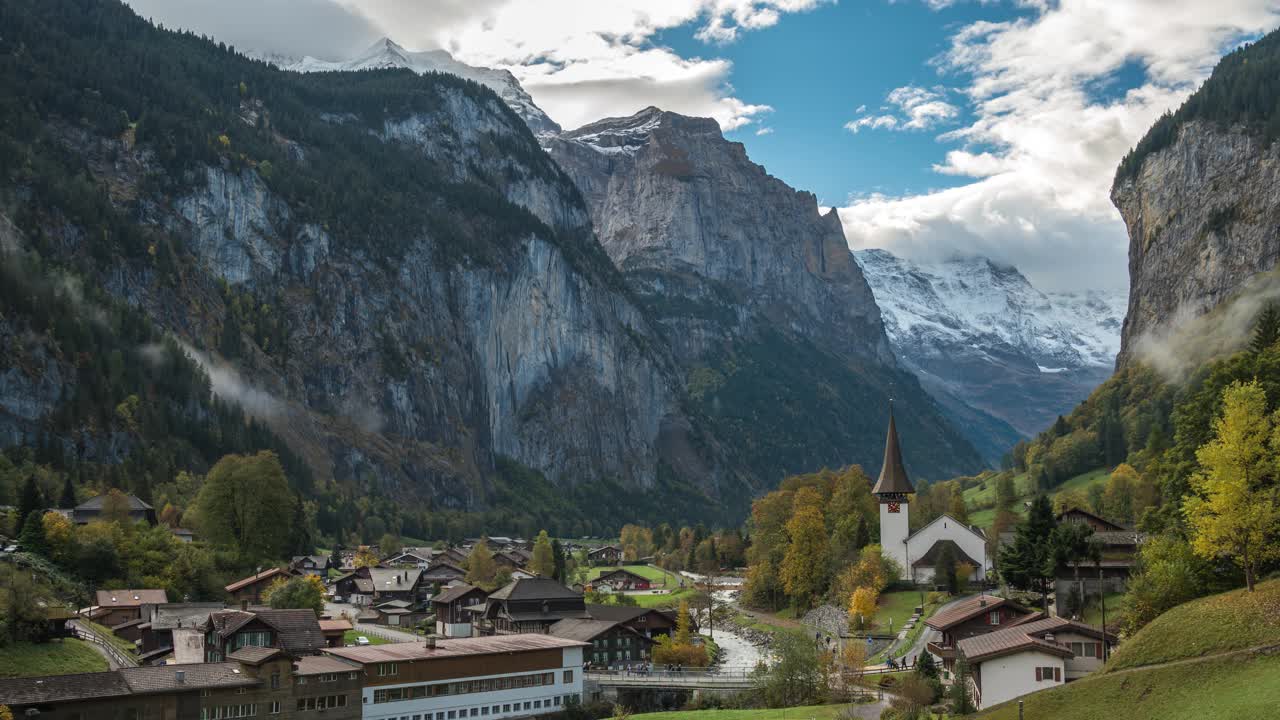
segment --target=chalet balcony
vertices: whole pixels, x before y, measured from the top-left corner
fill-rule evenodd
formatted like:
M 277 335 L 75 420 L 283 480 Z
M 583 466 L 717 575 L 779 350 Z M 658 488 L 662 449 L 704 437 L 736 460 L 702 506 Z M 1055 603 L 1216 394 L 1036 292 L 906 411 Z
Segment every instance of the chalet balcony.
M 955 647 L 951 646 L 945 646 L 937 642 L 929 642 L 926 649 L 932 654 L 944 660 L 954 660 L 957 656 L 957 651 Z

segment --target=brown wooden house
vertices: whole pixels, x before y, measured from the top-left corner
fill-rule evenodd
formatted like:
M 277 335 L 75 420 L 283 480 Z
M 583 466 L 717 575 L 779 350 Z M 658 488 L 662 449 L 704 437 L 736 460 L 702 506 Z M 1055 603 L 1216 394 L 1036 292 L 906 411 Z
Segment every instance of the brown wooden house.
M 1006 599 L 983 594 L 957 603 L 925 620 L 926 625 L 942 634 L 941 640 L 928 643 L 927 650 L 942 660 L 945 670 L 951 673 L 957 654 L 956 647 L 958 642 L 964 639 L 1001 630 L 1033 614 L 1032 610 Z
M 264 591 L 279 578 L 287 579 L 295 574 L 289 568 L 272 567 L 227 585 L 225 589 L 234 601 L 242 604 L 262 604 Z

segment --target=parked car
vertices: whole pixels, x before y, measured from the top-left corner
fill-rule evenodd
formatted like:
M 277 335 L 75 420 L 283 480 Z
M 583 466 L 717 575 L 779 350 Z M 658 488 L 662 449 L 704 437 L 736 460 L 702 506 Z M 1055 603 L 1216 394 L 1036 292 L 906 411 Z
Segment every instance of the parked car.
M 356 639 L 356 646 L 365 646 L 370 645 L 369 639 L 365 636 L 358 636 Z

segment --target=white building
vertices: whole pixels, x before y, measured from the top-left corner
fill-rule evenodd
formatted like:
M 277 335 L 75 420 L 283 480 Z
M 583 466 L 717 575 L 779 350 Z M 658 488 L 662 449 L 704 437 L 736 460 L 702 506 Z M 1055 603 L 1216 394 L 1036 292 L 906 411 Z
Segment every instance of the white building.
M 879 477 L 872 491 L 880 500 L 880 542 L 883 552 L 897 561 L 907 577 L 920 584 L 933 582 L 936 561 L 948 549 L 957 563 L 967 563 L 974 568 L 971 581 L 985 580 L 992 566 L 987 551 L 987 537 L 982 529 L 960 522 L 948 515 L 943 515 L 914 533 L 909 532 L 909 501 L 914 489 L 905 470 L 894 417 L 891 409 L 883 463 Z
M 541 634 L 521 634 L 328 649 L 324 652 L 364 667 L 363 715 L 364 720 L 446 720 L 512 718 L 554 713 L 581 701 L 583 689 L 583 650 L 589 644 Z
M 1115 636 L 1090 626 L 1056 617 L 1018 623 L 1005 629 L 960 640 L 956 648 L 969 666 L 968 685 L 977 709 L 988 708 L 1039 690 L 1048 689 L 1079 678 L 1101 668 L 1105 656 L 1116 641 Z

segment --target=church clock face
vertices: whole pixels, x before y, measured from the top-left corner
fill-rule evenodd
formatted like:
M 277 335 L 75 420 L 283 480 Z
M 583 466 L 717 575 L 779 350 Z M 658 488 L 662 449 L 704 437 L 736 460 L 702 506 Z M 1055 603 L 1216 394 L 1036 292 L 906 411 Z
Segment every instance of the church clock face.
M 896 502 L 888 502 L 887 513 L 900 513 L 901 508 L 900 503 Z

